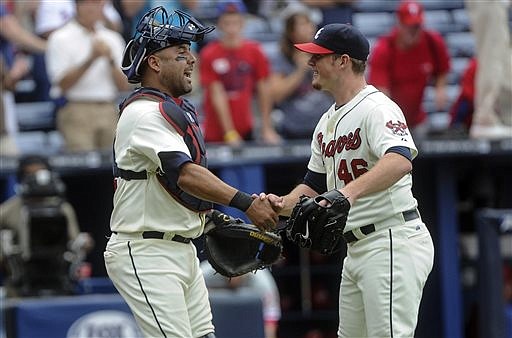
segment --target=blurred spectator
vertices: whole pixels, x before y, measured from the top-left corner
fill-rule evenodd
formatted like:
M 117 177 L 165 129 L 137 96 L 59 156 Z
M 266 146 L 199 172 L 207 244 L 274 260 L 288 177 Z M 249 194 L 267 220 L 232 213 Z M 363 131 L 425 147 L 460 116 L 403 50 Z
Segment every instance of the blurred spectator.
M 75 0 L 62 0 L 58 1 L 40 0 L 35 12 L 34 21 L 34 30 L 36 34 L 45 39 L 55 30 L 63 26 L 76 15 L 76 7 Z M 46 69 L 45 54 L 39 54 L 34 56 L 34 65 L 32 75 L 36 87 L 33 94 L 33 99 L 37 101 L 46 101 L 51 99 L 49 95 L 51 86 Z M 122 28 L 122 22 L 121 17 L 117 11 L 112 5 L 110 1 L 107 1 L 103 11 L 103 17 L 102 22 L 109 28 L 121 32 Z
M 45 0 L 40 0 L 36 13 L 34 27 L 35 33 L 44 38 L 48 38 L 49 34 L 55 30 L 63 26 L 76 15 L 76 3 L 80 2 L 80 0 L 61 0 L 57 1 Z M 112 1 L 97 0 L 98 4 L 104 3 L 101 20 L 106 27 L 119 32 L 122 32 L 122 20 L 120 15 L 113 5 Z
M 120 68 L 125 42 L 120 34 L 101 25 L 105 0 L 76 0 L 76 17 L 62 27 L 51 33 L 48 39 L 48 49 L 46 55 L 47 70 L 52 85 L 51 94 L 53 98 L 64 96 L 67 102 L 57 112 L 57 126 L 63 137 L 67 151 L 87 151 L 111 148 L 117 119 L 117 109 L 116 105 L 120 90 L 124 91 L 129 89 L 127 81 Z
M 470 137 L 477 138 L 507 138 L 512 137 L 512 50 L 507 9 L 510 5 L 510 1 L 494 0 L 482 2 L 465 0 L 465 4 L 471 24 L 471 28 L 475 39 L 476 53 L 479 63 L 476 73 L 475 110 L 470 131 Z
M 402 1 L 397 9 L 398 25 L 388 34 L 378 39 L 369 60 L 369 83 L 377 87 L 397 103 L 404 113 L 410 130 L 417 141 L 425 138 L 429 132 L 428 116 L 423 107 L 422 103 L 425 89 L 430 81 L 434 81 L 435 91 L 435 106 L 437 110 L 444 112 L 447 108 L 446 78 L 450 68 L 450 58 L 448 50 L 442 36 L 437 32 L 423 29 L 423 6 L 415 1 Z
M 15 104 L 13 92 L 17 82 L 23 78 L 30 70 L 29 62 L 26 56 L 16 52 L 24 50 L 30 52 L 44 52 L 46 45 L 45 41 L 39 38 L 23 27 L 15 16 L 8 11 L 4 3 L 0 3 L 0 76 L 0 103 L 2 107 L 0 109 L 0 155 L 16 155 L 18 151 L 15 142 L 15 137 L 17 130 L 17 123 L 15 111 Z
M 475 76 L 477 68 L 477 62 L 476 58 L 472 58 L 469 62 L 461 77 L 461 80 L 459 85 L 460 91 L 459 95 L 450 110 L 450 130 L 468 135 L 472 122 L 474 111 L 475 87 Z
M 46 158 L 36 155 L 26 155 L 20 158 L 17 171 L 17 177 L 18 183 L 17 194 L 0 205 L 0 231 L 1 237 L 0 263 L 8 272 L 8 284 L 12 289 L 9 295 L 28 295 L 41 287 L 58 289 L 59 285 L 44 285 L 43 278 L 40 273 L 48 275 L 48 280 L 56 281 L 52 278 L 53 273 L 62 273 L 66 278 L 70 272 L 65 266 L 73 268 L 72 274 L 80 274 L 79 270 L 87 252 L 93 247 L 94 243 L 90 235 L 86 233 L 81 234 L 74 209 L 64 196 L 65 190 L 64 184 L 52 170 Z M 53 256 L 45 257 L 45 253 L 39 250 L 43 246 L 48 250 L 63 245 L 63 252 L 52 252 Z M 57 265 L 50 265 L 50 261 Z M 57 280 L 63 276 L 57 276 Z M 38 280 L 27 280 L 31 278 Z
M 33 32 L 34 30 L 34 22 L 33 18 L 41 0 L 34 0 L 32 1 L 17 1 L 13 3 L 12 2 L 13 8 L 11 12 L 15 15 L 22 26 L 27 30 Z
M 280 54 L 271 57 L 272 73 L 270 80 L 271 93 L 276 107 L 282 115 L 279 119 L 277 129 L 280 135 L 286 139 L 310 139 L 316 124 L 322 115 L 333 103 L 331 96 L 325 92 L 314 89 L 311 83 L 312 71 L 308 64 L 309 55 L 300 51 L 294 47 L 294 44 L 308 42 L 312 40 L 317 28 L 310 18 L 306 8 L 289 13 L 285 18 L 284 28 L 280 44 Z
M 7 127 L 6 110 L 4 99 L 4 95 L 5 85 L 4 80 L 8 73 L 8 69 L 6 63 L 2 54 L 0 54 L 0 77 L 1 81 L 0 86 L 1 93 L 0 94 L 0 156 L 12 156 L 17 155 L 18 151 L 13 135 L 12 128 L 10 133 Z M 10 114 L 10 117 L 14 116 L 14 114 Z
M 216 273 L 216 272 L 207 260 L 203 260 L 200 264 L 207 288 L 212 292 L 216 289 L 221 289 L 230 290 L 234 292 L 245 290 L 253 292 L 261 297 L 263 310 L 263 317 L 265 325 L 265 338 L 277 338 L 278 324 L 281 316 L 280 299 L 278 288 L 272 275 L 268 269 L 261 270 L 236 277 L 228 278 Z
M 254 116 L 252 107 L 254 90 L 257 91 L 258 103 L 261 116 L 261 140 L 266 143 L 274 144 L 280 142 L 280 138 L 273 128 L 270 116 L 272 105 L 268 83 L 269 69 L 268 61 L 259 43 L 248 40 L 244 37 L 244 24 L 246 9 L 242 1 L 221 1 L 218 5 L 218 29 L 220 36 L 219 40 L 208 43 L 200 52 L 200 77 L 204 92 L 204 101 L 203 108 L 205 115 L 204 122 L 205 138 L 206 142 L 225 142 L 234 146 L 240 145 L 243 141 L 255 138 L 255 129 Z
M 3 56 L 8 67 L 13 64 L 16 52 L 22 51 L 33 52 L 44 52 L 46 47 L 45 41 L 41 39 L 23 27 L 15 15 L 8 11 L 7 7 L 4 4 L 0 3 L 0 27 L 2 28 L 0 31 L 0 49 Z
M 303 4 L 304 4 L 312 8 L 316 8 L 320 10 L 322 15 L 322 20 L 319 26 L 322 27 L 328 24 L 335 23 L 348 23 L 352 24 L 353 4 L 358 0 L 301 0 Z

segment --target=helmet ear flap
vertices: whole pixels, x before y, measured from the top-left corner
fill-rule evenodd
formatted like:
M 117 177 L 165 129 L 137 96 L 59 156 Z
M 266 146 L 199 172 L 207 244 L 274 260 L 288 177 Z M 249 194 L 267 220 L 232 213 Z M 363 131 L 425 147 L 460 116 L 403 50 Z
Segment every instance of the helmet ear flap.
M 141 82 L 141 75 L 139 71 L 140 66 L 145 58 L 147 53 L 146 44 L 145 40 L 137 49 L 135 46 L 135 39 L 131 39 L 127 44 L 123 53 L 123 58 L 121 68 L 123 72 L 127 77 L 127 78 L 130 83 L 137 83 Z M 135 55 L 132 54 L 136 51 Z

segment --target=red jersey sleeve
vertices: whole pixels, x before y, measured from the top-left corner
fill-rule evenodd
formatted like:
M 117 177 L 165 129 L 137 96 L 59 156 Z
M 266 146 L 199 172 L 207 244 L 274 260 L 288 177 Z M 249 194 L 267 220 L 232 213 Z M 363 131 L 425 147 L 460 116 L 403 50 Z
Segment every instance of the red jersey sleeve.
M 369 61 L 369 65 L 368 82 L 378 88 L 390 88 L 390 73 L 389 68 L 391 63 L 389 59 L 391 54 L 390 37 L 386 36 L 378 39 L 370 55 Z

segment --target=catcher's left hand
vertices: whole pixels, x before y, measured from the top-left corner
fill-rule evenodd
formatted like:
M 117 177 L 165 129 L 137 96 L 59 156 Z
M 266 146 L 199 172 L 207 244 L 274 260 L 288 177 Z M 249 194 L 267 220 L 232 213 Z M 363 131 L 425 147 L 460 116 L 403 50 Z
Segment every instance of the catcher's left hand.
M 223 276 L 230 277 L 239 276 L 249 272 L 264 268 L 273 264 L 280 258 L 282 250 L 282 242 L 281 238 L 278 234 L 270 232 L 261 232 L 256 226 L 244 223 L 241 219 L 237 219 L 214 209 L 207 217 L 207 221 L 205 229 L 205 248 L 208 260 L 214 269 Z

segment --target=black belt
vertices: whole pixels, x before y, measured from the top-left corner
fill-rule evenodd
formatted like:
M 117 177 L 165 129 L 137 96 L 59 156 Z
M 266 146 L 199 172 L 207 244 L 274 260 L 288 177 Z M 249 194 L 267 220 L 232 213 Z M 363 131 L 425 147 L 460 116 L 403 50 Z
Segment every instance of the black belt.
M 419 218 L 419 214 L 417 210 L 418 209 L 414 209 L 403 212 L 402 213 L 403 217 L 405 221 L 406 222 L 415 219 Z M 358 239 L 352 230 L 346 232 L 342 235 L 347 243 L 351 243 L 357 241 Z M 376 231 L 376 228 L 374 224 L 368 224 L 370 225 L 366 225 L 359 228 L 361 232 L 365 235 L 368 235 Z
M 165 235 L 165 233 L 164 232 L 154 231 L 145 231 L 143 232 L 142 233 L 142 238 L 145 239 L 164 239 Z M 173 241 L 186 244 L 191 242 L 191 239 L 179 235 L 175 235 L 170 239 Z M 118 233 L 113 231 L 114 235 Z
M 165 233 L 164 232 L 154 231 L 146 231 L 142 233 L 142 237 L 145 239 L 163 239 L 165 235 Z M 173 241 L 183 243 L 190 243 L 191 239 L 190 238 L 186 238 L 182 236 L 178 235 L 174 235 L 171 239 Z
M 147 174 L 146 170 L 140 171 L 142 172 L 137 172 L 129 170 L 125 170 L 117 167 L 117 165 L 114 165 L 113 170 L 114 177 L 120 177 L 128 181 L 131 180 L 143 180 L 147 179 Z

